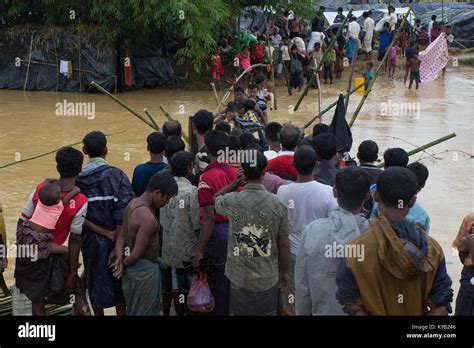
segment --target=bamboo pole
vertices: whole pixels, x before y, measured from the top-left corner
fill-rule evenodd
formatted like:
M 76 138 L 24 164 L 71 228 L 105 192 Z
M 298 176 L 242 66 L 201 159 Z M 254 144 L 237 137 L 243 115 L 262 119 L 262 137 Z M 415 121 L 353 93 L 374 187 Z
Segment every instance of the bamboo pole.
M 80 39 L 81 41 L 80 33 L 80 29 L 78 26 L 78 66 L 79 74 L 78 72 L 79 78 L 79 91 L 82 92 L 82 88 L 81 71 L 81 44 Z
M 327 56 L 334 46 L 345 25 L 350 17 L 352 13 L 352 8 L 348 13 L 346 17 L 339 28 L 335 36 L 333 36 L 329 46 L 328 46 L 316 68 L 316 71 L 320 71 L 321 68 L 323 63 L 326 59 Z M 313 77 L 312 75 L 309 81 L 308 81 L 306 86 L 303 92 L 300 96 L 295 106 L 294 111 L 297 111 L 303 99 L 308 93 L 310 87 L 313 82 Z
M 270 40 L 270 33 L 267 33 L 267 44 L 271 69 L 271 81 L 273 85 L 273 94 L 274 110 L 277 110 L 277 104 L 275 80 L 274 78 L 275 72 L 275 66 L 273 53 L 271 49 L 272 48 Z M 265 31 L 268 27 L 267 22 L 267 18 L 265 15 Z
M 216 100 L 216 103 L 219 107 L 219 99 L 218 94 L 216 89 L 215 84 L 216 83 L 212 82 L 210 83 L 213 91 L 214 96 Z
M 303 128 L 305 128 L 305 129 L 311 125 L 316 119 L 317 118 L 321 116 L 337 105 L 338 100 L 336 100 L 336 101 L 332 103 L 327 107 L 318 115 L 314 116 L 311 120 L 306 123 Z M 355 87 L 354 89 L 350 91 L 350 94 L 352 94 L 356 92 L 357 90 L 363 86 L 364 86 L 365 82 L 364 82 Z M 344 95 L 345 98 L 348 95 Z
M 376 70 L 373 77 L 370 82 L 362 98 L 349 123 L 349 127 L 351 128 L 357 118 L 360 111 L 371 90 L 373 85 L 378 77 L 379 72 L 385 63 L 388 57 L 389 52 L 395 42 L 397 34 L 399 33 L 404 25 L 406 20 L 408 16 L 411 12 L 414 4 L 412 4 L 409 9 L 405 14 L 400 25 L 393 36 L 391 43 L 387 49 L 383 58 Z
M 82 140 L 71 144 L 65 145 L 62 146 L 53 150 L 47 151 L 47 152 L 36 155 L 17 161 L 5 164 L 0 166 L 0 170 L 10 166 L 32 160 L 43 157 L 56 152 L 62 148 L 64 147 L 73 146 L 77 145 L 82 143 Z M 112 136 L 118 134 L 126 132 L 123 130 L 124 131 L 113 132 L 115 133 L 104 134 L 107 136 Z
M 163 113 L 167 119 L 171 121 L 174 120 L 170 113 L 164 109 L 163 105 L 161 103 L 159 106 L 160 109 Z M 188 145 L 190 144 L 188 135 L 182 131 L 182 136 L 185 141 Z
M 144 111 L 145 113 L 148 117 L 156 130 L 159 131 L 159 127 L 155 120 L 147 108 L 144 108 Z
M 441 143 L 457 136 L 454 132 L 450 134 L 445 136 L 426 144 L 416 148 L 408 152 L 408 156 L 411 156 L 415 154 L 425 150 L 431 147 Z M 384 164 L 383 162 L 378 165 L 379 168 L 381 168 L 385 165 Z
M 105 94 L 111 98 L 135 116 L 152 128 L 154 128 L 153 124 L 151 123 L 138 113 L 129 107 L 124 103 L 117 97 L 110 93 L 94 81 L 92 81 L 91 84 L 93 86 L 101 92 Z
M 223 105 L 230 95 L 233 89 L 233 87 L 232 87 L 228 89 L 226 93 L 223 97 L 218 104 L 217 108 L 214 113 L 213 116 L 215 118 L 217 117 L 220 111 L 220 107 Z M 243 76 L 254 68 L 262 66 L 262 67 L 266 67 L 270 65 L 266 64 L 259 63 L 257 64 L 251 65 L 251 67 L 246 70 L 239 75 L 232 84 L 235 85 Z
M 30 67 L 31 63 L 32 50 L 33 42 L 33 34 L 31 34 L 30 50 L 29 54 L 29 58 L 26 75 L 24 85 L 23 91 L 27 90 L 26 89 L 27 84 L 28 80 Z

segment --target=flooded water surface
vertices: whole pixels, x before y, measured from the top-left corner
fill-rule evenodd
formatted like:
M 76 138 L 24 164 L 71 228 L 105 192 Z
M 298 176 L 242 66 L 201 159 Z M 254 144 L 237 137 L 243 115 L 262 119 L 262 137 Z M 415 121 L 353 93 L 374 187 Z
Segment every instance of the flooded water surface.
M 468 154 L 474 153 L 472 123 L 474 87 L 474 69 L 460 68 L 448 69 L 445 79 L 422 85 L 418 91 L 406 89 L 401 82 L 403 78 L 401 70 L 394 81 L 382 75 L 375 85 L 353 127 L 354 144 L 351 153 L 355 157 L 359 143 L 367 139 L 374 139 L 379 145 L 381 158 L 383 151 L 389 147 L 402 147 L 408 150 L 456 131 L 457 137 L 428 150 L 431 155 L 420 153 L 411 157 L 411 162 L 421 158 L 431 173 L 426 185 L 418 197 L 418 201 L 429 213 L 431 220 L 431 235 L 439 241 L 445 253 L 450 273 L 457 293 L 461 265 L 451 246 L 463 217 L 474 210 L 473 174 L 474 170 L 473 161 Z M 145 140 L 150 128 L 106 96 L 102 95 L 32 92 L 0 90 L 0 165 L 41 153 L 69 144 L 80 141 L 88 131 L 99 130 L 108 133 L 126 131 L 108 138 L 109 153 L 107 160 L 112 164 L 122 169 L 131 177 L 135 165 L 148 159 Z M 54 158 L 52 154 L 42 158 L 19 164 L 0 170 L 0 200 L 3 204 L 9 243 L 14 243 L 16 222 L 26 200 L 36 185 L 46 177 L 56 177 Z M 161 125 L 165 120 L 159 108 L 160 103 L 177 119 L 182 122 L 184 130 L 188 132 L 188 116 L 203 108 L 214 110 L 216 105 L 211 91 L 161 90 L 141 90 L 118 95 L 130 107 L 140 112 L 147 107 Z M 318 105 L 317 93 L 313 90 L 304 100 L 299 110 L 293 113 L 292 108 L 300 94 L 295 92 L 289 97 L 286 88 L 279 86 L 276 92 L 278 110 L 268 113 L 271 121 L 290 122 L 300 127 L 313 115 Z M 58 104 L 77 102 L 92 103 L 96 115 L 69 116 L 66 112 L 58 112 Z M 345 81 L 337 82 L 333 85 L 323 85 L 323 107 L 336 100 L 338 94 L 347 88 Z M 350 100 L 348 119 L 361 99 L 361 94 L 354 94 Z M 13 259 L 7 271 L 7 283 L 13 284 Z M 330 123 L 334 111 L 323 115 L 323 122 Z M 404 108 L 402 114 L 396 110 Z

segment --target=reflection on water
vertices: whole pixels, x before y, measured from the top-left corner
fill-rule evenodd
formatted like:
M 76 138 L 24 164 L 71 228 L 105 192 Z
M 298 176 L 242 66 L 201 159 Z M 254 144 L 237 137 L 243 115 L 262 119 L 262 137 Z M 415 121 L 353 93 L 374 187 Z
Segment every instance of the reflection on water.
M 148 159 L 145 139 L 151 129 L 105 96 L 99 95 L 40 92 L 28 92 L 0 90 L 0 164 L 14 161 L 16 156 L 26 157 L 81 140 L 85 133 L 94 130 L 101 130 L 108 133 L 123 130 L 127 132 L 109 138 L 109 163 L 122 168 L 130 177 L 136 164 Z M 472 137 L 472 120 L 471 116 L 474 70 L 459 67 L 455 70 L 448 69 L 445 79 L 422 85 L 418 91 L 406 89 L 400 81 L 403 73 L 398 71 L 397 81 L 384 76 L 380 77 L 365 104 L 353 128 L 354 146 L 351 153 L 355 156 L 358 144 L 365 139 L 373 139 L 378 143 L 382 153 L 385 148 L 397 146 L 412 149 L 412 144 L 420 145 L 456 131 L 457 137 L 435 147 L 430 152 L 438 153 L 447 150 L 459 150 L 474 153 Z M 443 247 L 456 290 L 461 266 L 450 245 L 464 216 L 474 210 L 473 177 L 473 160 L 460 152 L 450 152 L 437 155 L 441 160 L 429 158 L 423 160 L 431 172 L 426 187 L 419 195 L 419 202 L 429 212 L 431 219 L 431 236 L 435 237 Z M 46 177 L 56 177 L 53 154 L 43 158 L 0 170 L 0 199 L 3 204 L 10 244 L 14 242 L 16 221 L 26 200 L 36 184 Z M 158 107 L 160 103 L 177 119 L 183 122 L 183 128 L 187 132 L 187 117 L 202 108 L 215 109 L 215 101 L 211 91 L 142 90 L 119 95 L 121 99 L 140 113 L 146 106 L 161 125 L 165 120 Z M 276 90 L 278 110 L 270 113 L 270 120 L 290 122 L 301 127 L 317 108 L 317 94 L 314 90 L 310 92 L 297 112 L 290 113 L 298 97 L 296 92 L 289 98 L 285 88 L 281 87 Z M 56 116 L 56 103 L 63 103 L 64 99 L 70 102 L 95 102 L 95 119 L 89 119 L 85 116 Z M 420 116 L 381 116 L 381 103 L 419 103 Z M 331 85 L 323 85 L 323 107 L 334 101 L 339 93 L 346 90 L 346 81 L 341 81 Z M 352 114 L 361 98 L 360 93 L 351 96 L 348 116 Z M 13 260 L 10 260 L 10 266 L 7 272 L 7 281 L 12 284 Z M 323 115 L 323 122 L 330 123 L 332 112 Z M 417 154 L 411 160 L 419 159 L 422 154 Z

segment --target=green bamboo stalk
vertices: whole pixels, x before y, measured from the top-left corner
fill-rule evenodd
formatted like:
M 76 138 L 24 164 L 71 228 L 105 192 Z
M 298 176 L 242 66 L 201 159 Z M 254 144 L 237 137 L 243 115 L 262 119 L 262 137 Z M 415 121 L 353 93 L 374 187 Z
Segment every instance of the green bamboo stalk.
M 148 117 L 153 125 L 153 128 L 157 130 L 158 132 L 160 128 L 156 122 L 154 118 L 151 114 L 147 108 L 144 108 L 144 111 L 145 113 Z
M 441 143 L 457 136 L 454 132 L 450 134 L 443 137 L 421 146 L 414 149 L 408 152 L 408 156 L 411 156 L 415 154 L 425 150 L 431 147 Z M 384 164 L 383 162 L 378 165 L 379 168 L 381 168 L 385 165 Z
M 317 69 L 315 70 L 319 72 L 329 52 L 334 46 L 346 23 L 350 17 L 352 13 L 352 8 L 347 14 L 346 18 L 344 20 L 338 30 L 335 36 L 333 36 L 329 46 L 328 46 L 316 68 Z M 303 99 L 308 93 L 309 89 L 313 82 L 314 76 L 311 76 L 311 77 L 306 86 L 303 92 L 300 96 L 294 108 L 294 111 L 297 111 Z
M 336 101 L 332 103 L 327 107 L 319 114 L 315 116 L 302 127 L 305 128 L 305 129 L 311 125 L 315 120 L 317 118 L 320 116 L 321 116 L 337 105 L 338 100 L 336 100 Z M 358 89 L 364 86 L 365 82 L 363 82 L 350 91 L 350 95 L 351 94 L 355 93 Z M 344 97 L 345 98 L 347 97 L 347 93 Z
M 392 41 L 387 49 L 383 58 L 376 70 L 373 77 L 370 82 L 362 98 L 349 123 L 349 127 L 351 128 L 357 118 L 360 111 L 372 88 L 372 87 L 376 80 L 379 74 L 379 72 L 385 63 L 388 57 L 389 52 L 395 42 L 398 33 L 401 31 L 408 16 L 411 12 L 414 4 L 413 3 L 403 17 L 401 24 L 395 32 Z
M 153 124 L 151 123 L 142 116 L 137 112 L 132 109 L 123 102 L 117 97 L 110 93 L 101 86 L 94 81 L 92 81 L 91 84 L 93 86 L 101 92 L 105 94 L 111 98 L 128 111 L 152 128 L 154 128 Z
M 216 89 L 215 84 L 216 83 L 212 82 L 210 83 L 214 94 L 214 96 L 216 100 L 216 105 L 220 106 L 219 105 L 219 99 L 218 94 Z
M 164 106 L 161 103 L 159 106 L 160 109 L 168 120 L 174 120 L 169 112 L 165 110 Z M 188 135 L 183 132 L 185 131 L 182 131 L 182 136 L 184 140 L 185 140 L 187 144 L 190 144 Z
M 74 146 L 82 143 L 82 140 L 71 144 L 65 145 L 50 151 L 29 157 L 22 160 L 17 161 L 5 164 L 0 166 L 0 170 L 10 166 L 32 160 L 43 157 L 56 152 L 62 148 L 65 147 L 70 146 Z M 123 130 L 124 131 L 113 132 L 115 133 L 106 134 L 106 136 L 110 136 L 126 132 Z

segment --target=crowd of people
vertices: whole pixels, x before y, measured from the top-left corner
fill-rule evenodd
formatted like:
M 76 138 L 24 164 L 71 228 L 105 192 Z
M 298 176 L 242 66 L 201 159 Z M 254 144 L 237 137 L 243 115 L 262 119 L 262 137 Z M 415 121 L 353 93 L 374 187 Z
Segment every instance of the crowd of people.
M 386 14 L 376 25 L 372 11 L 364 11 L 362 25 L 359 24 L 356 17 L 352 15 L 347 21 L 346 28 L 338 37 L 333 47 L 329 49 L 331 40 L 336 34 L 341 23 L 346 19 L 343 8 L 338 8 L 333 23 L 326 27 L 327 21 L 324 16 L 325 7 L 321 6 L 311 22 L 295 16 L 288 11 L 283 11 L 275 22 L 270 21 L 262 34 L 256 25 L 250 33 L 241 33 L 239 39 L 234 42 L 233 49 L 225 38 L 218 51 L 211 58 L 211 71 L 213 79 L 220 87 L 220 79 L 224 72 L 221 53 L 227 57 L 234 55 L 234 65 L 239 72 L 248 71 L 248 80 L 252 81 L 253 71 L 270 73 L 271 66 L 251 68 L 255 64 L 271 64 L 272 59 L 275 67 L 275 76 L 288 75 L 290 86 L 300 91 L 304 85 L 305 75 L 309 80 L 313 74 L 318 73 L 325 84 L 333 84 L 334 78 L 341 79 L 344 68 L 349 66 L 353 59 L 361 53 L 367 61 L 367 69 L 361 72 L 366 81 L 366 88 L 373 77 L 372 51 L 376 48 L 378 52 L 376 58 L 379 62 L 382 61 L 395 35 L 394 45 L 391 47 L 381 73 L 385 75 L 388 67 L 388 77 L 394 77 L 398 58 L 405 59 L 405 85 L 409 74 L 409 88 L 415 83 L 417 89 L 420 82 L 420 61 L 418 53 L 434 42 L 441 33 L 445 33 L 447 38 L 451 32 L 451 26 L 437 20 L 437 16 L 433 15 L 430 22 L 422 24 L 421 19 L 416 19 L 411 29 L 408 23 L 395 36 L 397 25 L 402 25 L 393 6 L 389 6 Z M 312 82 L 312 87 L 317 88 L 316 84 Z
M 185 150 L 181 124 L 177 121 L 167 121 L 160 132 L 153 132 L 146 139 L 150 160 L 136 166 L 131 182 L 123 171 L 107 162 L 107 138 L 101 131 L 90 132 L 83 138 L 83 152 L 67 146 L 56 153 L 57 179 L 45 179 L 34 188 L 18 221 L 17 244 L 38 246 L 38 260 L 17 258 L 15 270 L 16 285 L 32 302 L 34 315 L 45 315 L 45 303 L 63 303 L 72 293 L 75 297 L 74 310 L 77 315 L 88 314 L 88 297 L 95 315 L 103 315 L 106 308 L 115 307 L 117 315 L 169 315 L 173 306 L 176 315 L 335 315 L 345 313 L 359 315 L 446 315 L 452 311 L 453 292 L 442 248 L 430 235 L 430 214 L 416 201 L 429 176 L 428 168 L 419 162 L 409 163 L 407 151 L 393 147 L 383 152 L 384 170 L 376 167 L 380 148 L 371 140 L 364 141 L 358 146 L 357 161 L 341 155 L 337 140 L 326 124 L 316 124 L 312 135 L 304 137 L 301 130 L 290 124 L 268 123 L 263 128 L 266 150 L 254 134 L 225 120 L 216 121 L 211 112 L 201 109 L 193 117 L 192 129 L 200 148 L 195 155 Z M 454 243 L 465 266 L 456 308 L 458 314 L 471 314 L 472 293 L 469 283 L 474 243 L 470 233 L 474 217 L 471 213 L 464 221 Z M 192 312 L 186 305 L 187 295 L 196 274 L 205 275 L 215 301 L 213 310 L 206 313 Z M 222 159 L 222 151 L 254 151 L 253 162 Z M 229 104 L 254 102 L 251 96 L 236 88 L 234 98 Z M 80 252 L 85 266 L 78 275 Z M 84 155 L 89 158 L 84 167 Z
M 31 300 L 33 315 L 45 315 L 45 303 L 67 303 L 74 294 L 74 314 L 89 315 L 88 302 L 96 316 L 104 315 L 104 309 L 115 307 L 117 315 L 170 315 L 172 307 L 177 315 L 417 315 L 446 315 L 452 312 L 453 291 L 442 248 L 430 234 L 430 214 L 416 201 L 429 176 L 428 168 L 420 162 L 409 163 L 408 153 L 403 148 L 391 148 L 383 152 L 384 169 L 378 168 L 379 147 L 372 139 L 361 142 L 354 160 L 340 146 L 329 125 L 316 123 L 310 136 L 294 125 L 268 121 L 267 111 L 273 107 L 272 84 L 267 80 L 262 66 L 244 84 L 233 86 L 234 98 L 219 115 L 201 109 L 192 117 L 192 132 L 198 146 L 196 154 L 186 151 L 181 124 L 172 119 L 145 139 L 150 160 L 135 167 L 131 181 L 123 171 L 107 162 L 107 138 L 101 131 L 85 134 L 82 151 L 67 146 L 56 153 L 57 179 L 47 178 L 34 187 L 19 218 L 16 233 L 18 245 L 35 245 L 39 251 L 37 260 L 17 258 L 15 269 L 15 285 Z M 257 33 L 257 41 L 250 46 L 243 44 L 236 58 L 240 69 L 248 71 L 251 64 L 264 63 L 269 41 L 279 57 L 277 71 L 288 70 L 293 88 L 301 88 L 305 74 L 319 73 L 322 55 L 336 31 L 324 32 L 324 10 L 322 6 L 310 24 L 292 17 L 286 11 L 267 28 L 270 40 Z M 367 61 L 366 83 L 373 79 L 371 53 L 376 28 L 368 10 L 362 29 L 353 17 L 349 20 L 347 41 L 342 35 L 323 63 L 324 81 L 328 83 L 341 76 L 344 58 L 353 59 L 359 48 L 365 52 Z M 455 314 L 471 315 L 474 240 L 471 236 L 474 213 L 465 217 L 454 243 L 464 266 Z M 410 84 L 419 78 L 413 68 L 418 65 L 415 47 L 424 46 L 423 31 L 414 30 L 414 38 L 402 31 L 388 58 L 389 74 L 393 74 L 393 54 L 407 57 L 407 69 L 411 69 Z M 206 279 L 215 301 L 212 311 L 192 312 L 185 301 L 195 279 Z M 392 6 L 379 34 L 379 61 L 388 47 L 397 22 Z M 212 78 L 218 83 L 223 72 L 220 52 L 212 56 Z M 223 158 L 222 153 L 253 153 L 242 161 L 237 155 Z M 334 22 L 340 23 L 346 18 L 340 8 Z

